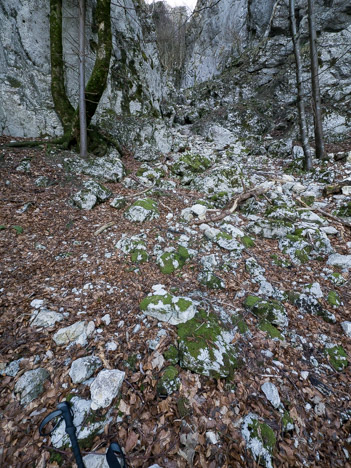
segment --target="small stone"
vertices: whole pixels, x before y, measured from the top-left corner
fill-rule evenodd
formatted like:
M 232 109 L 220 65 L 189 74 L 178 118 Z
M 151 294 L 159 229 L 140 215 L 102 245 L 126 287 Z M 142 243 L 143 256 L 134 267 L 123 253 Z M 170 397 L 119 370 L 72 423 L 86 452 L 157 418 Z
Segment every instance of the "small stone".
M 4 371 L 5 375 L 12 377 L 15 377 L 19 371 L 20 369 L 20 364 L 23 359 L 23 358 L 16 360 L 7 365 Z
M 110 314 L 106 314 L 101 318 L 101 322 L 102 320 L 106 325 L 110 325 L 111 321 L 111 319 Z
M 91 321 L 89 323 L 82 321 L 74 323 L 70 326 L 58 330 L 53 337 L 54 340 L 57 345 L 67 345 L 74 342 L 83 346 L 87 343 L 87 339 L 93 332 L 95 328 L 95 324 Z
M 264 393 L 266 397 L 270 402 L 274 408 L 278 408 L 281 404 L 279 393 L 277 388 L 273 383 L 269 382 L 265 382 L 261 387 L 261 389 Z
M 36 309 L 38 309 L 42 307 L 44 303 L 44 300 L 39 299 L 35 299 L 31 301 L 30 306 Z
M 63 314 L 48 310 L 49 309 L 43 308 L 38 312 L 34 312 L 31 317 L 31 326 L 36 327 L 40 327 L 47 328 L 52 326 L 57 322 L 62 321 L 64 318 Z
M 207 432 L 206 433 L 206 440 L 209 444 L 213 444 L 214 445 L 218 444 L 219 439 L 218 435 L 214 432 L 213 431 L 209 431 Z
M 351 255 L 344 255 L 338 254 L 337 253 L 329 256 L 327 263 L 329 265 L 338 266 L 344 269 L 350 269 L 351 267 Z
M 80 383 L 88 379 L 102 364 L 101 360 L 96 356 L 87 356 L 78 359 L 73 362 L 69 374 L 73 383 Z
M 342 191 L 343 195 L 349 196 L 350 194 L 351 196 L 351 186 L 344 186 L 343 188 L 342 186 Z
M 323 416 L 325 414 L 326 410 L 325 404 L 323 402 L 319 402 L 321 403 L 316 404 L 314 410 L 317 416 Z
M 21 402 L 22 405 L 26 405 L 35 399 L 42 393 L 44 389 L 43 384 L 48 378 L 50 374 L 46 369 L 42 368 L 37 368 L 39 369 L 31 370 L 26 372 L 20 377 L 15 386 L 14 392 L 20 394 Z
M 117 348 L 117 344 L 115 342 L 111 341 L 111 342 L 106 343 L 106 350 L 109 351 L 115 351 Z
M 301 378 L 302 376 L 303 380 L 307 380 L 308 376 L 309 376 L 309 372 L 307 371 L 301 371 Z
M 351 337 L 351 322 L 349 321 L 345 321 L 341 323 L 341 325 L 345 333 L 348 337 Z
M 91 406 L 92 410 L 97 410 L 99 408 L 105 408 L 109 406 L 120 391 L 125 376 L 125 372 L 114 369 L 114 370 L 102 370 L 94 380 L 90 388 L 92 401 Z
M 85 468 L 109 468 L 107 461 L 105 456 L 93 454 L 89 454 L 85 456 L 84 455 L 83 460 Z

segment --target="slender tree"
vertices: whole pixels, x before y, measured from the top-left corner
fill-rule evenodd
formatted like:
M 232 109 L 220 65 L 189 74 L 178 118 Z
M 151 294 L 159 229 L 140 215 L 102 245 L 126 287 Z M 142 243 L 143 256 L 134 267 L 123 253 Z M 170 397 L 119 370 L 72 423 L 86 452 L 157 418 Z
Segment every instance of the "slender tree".
M 308 139 L 308 135 L 305 108 L 305 95 L 302 77 L 302 67 L 299 36 L 297 29 L 295 14 L 295 0 L 289 0 L 289 11 L 291 32 L 294 49 L 296 68 L 297 95 L 300 135 L 304 153 L 304 166 L 305 170 L 310 170 L 312 167 L 312 159 L 310 147 Z
M 311 67 L 312 91 L 314 118 L 314 131 L 315 135 L 316 157 L 320 159 L 325 159 L 325 153 L 322 122 L 322 116 L 320 92 L 318 73 L 318 61 L 317 42 L 314 7 L 314 0 L 308 0 L 308 11 L 309 31 L 310 45 Z
M 80 139 L 80 128 L 79 107 L 75 110 L 71 104 L 66 93 L 62 39 L 62 0 L 50 0 L 50 40 L 52 93 L 55 109 L 62 123 L 64 130 L 64 141 L 67 146 L 71 146 L 77 144 Z M 95 20 L 97 28 L 98 41 L 94 66 L 91 75 L 85 88 L 86 120 L 86 124 L 88 128 L 93 117 L 106 86 L 112 49 L 111 16 L 110 10 L 111 6 L 111 0 L 97 0 L 95 12 Z M 93 132 L 89 134 L 89 140 L 97 138 L 97 134 Z
M 85 90 L 85 0 L 79 0 L 79 109 L 80 131 L 80 154 L 83 158 L 87 156 L 87 130 L 86 113 Z

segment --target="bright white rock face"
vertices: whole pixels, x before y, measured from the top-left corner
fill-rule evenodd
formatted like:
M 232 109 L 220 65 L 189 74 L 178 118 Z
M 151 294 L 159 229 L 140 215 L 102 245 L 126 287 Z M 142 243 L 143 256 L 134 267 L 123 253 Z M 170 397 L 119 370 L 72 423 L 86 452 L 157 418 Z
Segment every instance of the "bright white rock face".
M 88 379 L 93 374 L 95 370 L 99 368 L 102 364 L 101 360 L 96 356 L 86 356 L 73 361 L 69 374 L 71 378 L 73 383 L 80 383 Z
M 119 394 L 126 373 L 122 371 L 116 370 L 104 370 L 99 373 L 92 383 L 90 388 L 92 401 L 91 405 L 91 409 L 96 410 L 99 408 L 104 408 L 109 407 L 115 397 Z
M 265 395 L 267 399 L 272 405 L 274 408 L 278 408 L 281 404 L 279 393 L 277 388 L 273 383 L 269 382 L 265 382 L 261 387 L 261 389 Z
M 70 326 L 58 330 L 53 337 L 54 340 L 57 345 L 67 345 L 74 342 L 83 346 L 87 343 L 87 338 L 91 336 L 95 329 L 95 324 L 91 321 L 88 323 L 84 321 L 80 321 L 75 323 Z

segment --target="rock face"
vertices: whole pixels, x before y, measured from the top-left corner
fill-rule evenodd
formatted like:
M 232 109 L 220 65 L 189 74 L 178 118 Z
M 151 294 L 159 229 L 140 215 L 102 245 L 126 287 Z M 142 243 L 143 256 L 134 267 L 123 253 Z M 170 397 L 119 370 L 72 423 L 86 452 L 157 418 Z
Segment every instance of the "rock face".
M 15 386 L 15 393 L 20 394 L 21 402 L 22 405 L 27 405 L 41 394 L 44 390 L 43 385 L 48 378 L 50 374 L 47 370 L 42 368 L 37 369 L 28 371 L 23 374 L 17 382 Z
M 58 135 L 62 132 L 61 124 L 54 110 L 51 94 L 49 31 L 49 2 L 42 0 L 16 0 L 12 3 L 0 2 L 0 19 L 2 26 L 0 34 L 0 86 L 2 98 L 0 105 L 0 131 L 4 134 L 22 137 L 36 137 L 43 134 Z M 131 0 L 123 0 L 122 4 L 111 3 L 113 49 L 107 88 L 100 104 L 97 118 L 105 120 L 111 113 L 115 115 L 124 112 L 136 115 L 152 112 L 158 112 L 162 89 L 162 76 L 155 41 L 150 40 L 153 33 L 152 25 L 140 4 Z M 72 103 L 76 107 L 78 96 L 78 81 L 76 71 L 78 67 L 78 59 L 75 50 L 78 39 L 78 8 L 68 0 L 63 0 L 63 44 L 64 58 L 67 64 L 66 71 L 67 92 Z M 94 29 L 93 11 L 96 1 L 90 0 L 87 3 L 87 42 L 90 46 L 87 52 L 87 80 L 95 60 L 96 33 Z
M 121 388 L 124 379 L 125 373 L 122 371 L 116 370 L 105 370 L 101 371 L 91 385 L 90 389 L 92 401 L 91 406 L 92 410 L 97 410 L 99 408 L 106 408 L 111 404 L 113 400 L 118 394 Z

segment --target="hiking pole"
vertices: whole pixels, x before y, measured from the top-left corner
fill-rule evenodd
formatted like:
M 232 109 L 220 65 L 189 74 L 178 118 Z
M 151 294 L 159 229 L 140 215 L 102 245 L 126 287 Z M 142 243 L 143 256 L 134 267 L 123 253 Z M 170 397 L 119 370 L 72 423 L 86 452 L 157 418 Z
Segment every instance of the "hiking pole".
M 85 468 L 79 446 L 76 434 L 76 429 L 73 422 L 73 413 L 71 408 L 68 402 L 64 401 L 57 405 L 57 410 L 49 414 L 40 424 L 39 431 L 42 436 L 46 436 L 51 434 L 57 427 L 61 423 L 62 419 L 65 421 L 66 429 L 65 427 L 66 432 L 69 436 L 71 443 L 73 452 L 78 468 Z M 59 417 L 59 419 L 51 431 L 47 432 L 43 431 L 44 427 L 53 419 Z

